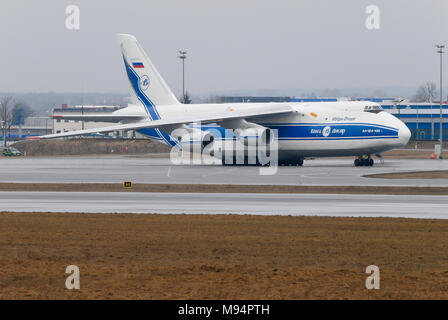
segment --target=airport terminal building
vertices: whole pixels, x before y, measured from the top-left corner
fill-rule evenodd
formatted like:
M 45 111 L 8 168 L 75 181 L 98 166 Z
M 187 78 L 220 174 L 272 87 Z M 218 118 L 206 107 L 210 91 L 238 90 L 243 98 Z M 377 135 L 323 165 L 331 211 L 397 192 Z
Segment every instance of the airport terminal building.
M 90 115 L 95 115 L 100 116 L 109 114 L 123 107 L 122 106 L 92 105 L 87 105 L 81 106 L 77 105 L 73 106 L 68 106 L 65 104 L 61 106 L 53 109 L 52 130 L 53 134 L 86 129 L 98 128 L 110 126 L 117 123 L 76 120 L 61 119 L 57 117 L 53 115 L 71 116 Z M 121 130 L 113 132 L 101 134 L 90 134 L 89 137 L 100 138 L 143 138 L 142 135 L 133 130 L 125 131 Z
M 92 114 L 99 115 L 108 114 L 119 109 L 119 107 L 115 106 L 71 106 L 63 105 L 60 107 L 53 109 L 53 115 L 74 116 L 88 115 Z M 103 127 L 112 125 L 111 123 L 76 120 L 66 120 L 57 118 L 53 118 L 53 133 L 60 133 L 78 130 L 96 128 Z
M 29 117 L 25 118 L 22 125 L 14 125 L 7 129 L 7 140 L 14 141 L 25 138 L 31 136 L 35 136 L 49 134 L 53 132 L 52 120 L 51 118 L 40 116 L 42 117 Z M 0 131 L 0 140 L 3 140 L 3 132 Z
M 388 103 L 381 103 L 384 110 L 390 112 L 406 124 L 412 133 L 411 140 L 438 140 L 440 137 L 440 104 L 436 103 L 403 103 L 399 105 L 395 105 Z M 442 138 L 445 142 L 448 138 L 448 106 L 446 103 L 442 104 L 443 134 Z

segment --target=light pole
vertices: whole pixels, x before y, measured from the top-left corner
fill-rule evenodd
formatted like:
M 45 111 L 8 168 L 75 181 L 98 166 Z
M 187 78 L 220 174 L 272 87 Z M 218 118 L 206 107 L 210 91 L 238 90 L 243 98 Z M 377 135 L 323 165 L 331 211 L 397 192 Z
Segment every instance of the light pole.
M 442 99 L 442 54 L 444 53 L 443 48 L 446 46 L 442 45 L 436 45 L 436 46 L 439 50 L 436 52 L 440 54 L 440 101 L 440 149 L 438 156 L 439 160 L 441 158 L 443 147 L 443 118 Z
M 6 147 L 6 120 L 4 120 L 2 121 L 3 137 L 3 143 L 5 149 Z
M 179 57 L 182 61 L 182 101 L 184 101 L 185 97 L 185 61 L 187 52 L 185 51 L 179 50 L 179 54 L 178 59 Z
M 400 120 L 401 116 L 401 107 L 400 109 L 401 103 L 405 100 L 403 99 L 396 99 L 392 102 L 394 103 L 394 107 L 397 109 L 398 107 L 398 117 Z
M 417 141 L 418 141 L 420 136 L 419 131 L 419 110 L 417 105 L 416 112 L 416 147 L 417 145 Z

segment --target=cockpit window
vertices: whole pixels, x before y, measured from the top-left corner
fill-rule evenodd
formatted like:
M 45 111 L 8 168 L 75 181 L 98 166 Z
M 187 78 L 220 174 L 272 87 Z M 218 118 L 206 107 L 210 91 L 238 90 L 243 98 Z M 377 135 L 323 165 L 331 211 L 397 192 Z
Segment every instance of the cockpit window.
M 384 110 L 383 109 L 381 106 L 377 105 L 368 105 L 366 106 L 365 106 L 364 110 L 365 112 L 378 113 Z

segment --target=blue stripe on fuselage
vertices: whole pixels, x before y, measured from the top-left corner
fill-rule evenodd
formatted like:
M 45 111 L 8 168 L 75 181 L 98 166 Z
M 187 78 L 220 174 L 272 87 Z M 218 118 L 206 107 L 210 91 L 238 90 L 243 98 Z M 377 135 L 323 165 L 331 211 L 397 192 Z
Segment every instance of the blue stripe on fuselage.
M 312 123 L 300 124 L 296 123 L 292 124 L 283 123 L 279 125 L 274 123 L 270 124 L 263 124 L 263 125 L 277 131 L 279 140 L 342 140 L 349 139 L 353 140 L 360 139 L 383 139 L 398 138 L 398 129 L 381 125 L 365 123 L 360 124 L 340 123 Z M 215 125 L 204 125 L 206 126 L 197 127 L 204 131 L 208 130 L 215 133 L 219 133 L 220 137 L 229 138 L 229 131 L 222 127 Z M 331 128 L 328 136 L 324 136 L 323 133 L 325 127 Z
M 142 129 L 138 129 L 137 131 L 142 134 L 149 137 L 149 138 L 158 140 L 162 140 L 162 138 L 161 138 L 156 130 L 157 129 L 153 129 L 143 128 Z
M 273 126 L 328 126 L 339 125 L 356 126 L 360 126 L 358 125 L 369 127 L 377 127 L 394 130 L 398 131 L 399 129 L 388 126 L 378 124 L 364 123 L 350 123 L 344 122 L 345 123 L 336 122 L 316 123 L 318 122 L 314 123 L 259 123 L 260 125 L 268 127 Z
M 390 137 L 398 137 L 398 130 L 394 130 L 383 127 L 371 125 L 358 125 L 336 124 L 326 125 L 328 124 L 311 125 L 304 125 L 278 126 L 274 124 L 268 126 L 269 128 L 274 130 L 278 130 L 278 138 L 336 138 L 381 137 L 385 136 Z M 329 134 L 324 136 L 324 130 L 329 128 Z

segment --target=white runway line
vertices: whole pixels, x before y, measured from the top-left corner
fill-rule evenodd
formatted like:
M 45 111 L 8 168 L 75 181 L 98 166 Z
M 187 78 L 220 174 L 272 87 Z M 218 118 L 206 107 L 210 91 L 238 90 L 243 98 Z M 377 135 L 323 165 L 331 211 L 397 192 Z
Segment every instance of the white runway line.
M 168 168 L 167 177 L 170 177 L 171 169 L 172 168 L 171 166 Z

